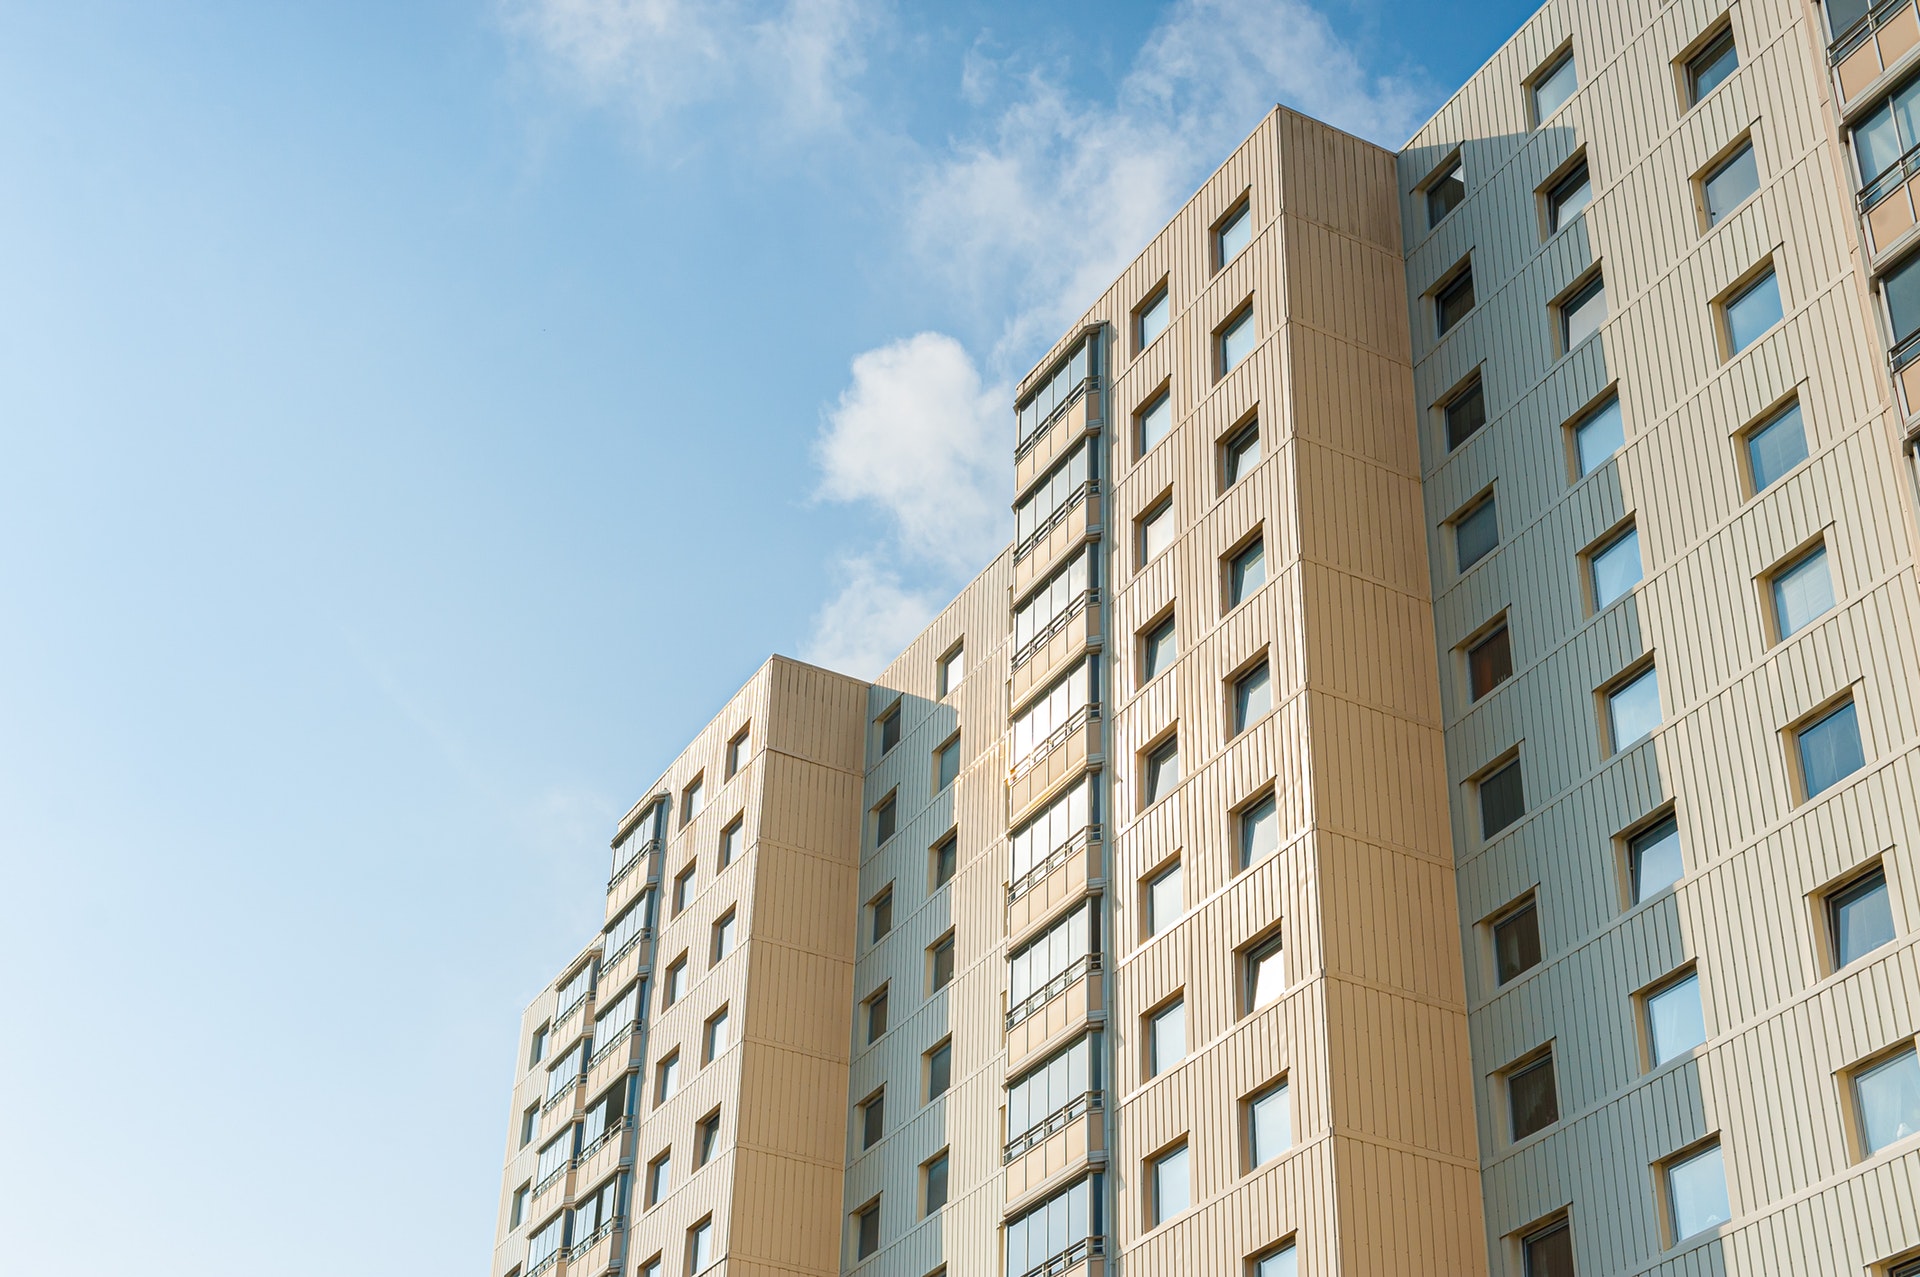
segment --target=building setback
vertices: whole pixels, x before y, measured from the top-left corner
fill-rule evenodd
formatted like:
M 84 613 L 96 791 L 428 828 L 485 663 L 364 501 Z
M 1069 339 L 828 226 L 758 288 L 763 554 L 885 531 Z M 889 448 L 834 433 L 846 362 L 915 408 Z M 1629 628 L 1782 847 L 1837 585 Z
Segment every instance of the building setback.
M 1014 408 L 1016 539 L 873 684 L 773 657 L 669 768 L 615 830 L 604 926 L 524 1014 L 492 1277 L 1309 1275 L 1920 1274 L 1920 801 L 1920 595 L 1912 440 L 1920 382 L 1920 0 L 1552 0 L 1396 155 L 1282 108 L 1270 114 L 1020 385 Z

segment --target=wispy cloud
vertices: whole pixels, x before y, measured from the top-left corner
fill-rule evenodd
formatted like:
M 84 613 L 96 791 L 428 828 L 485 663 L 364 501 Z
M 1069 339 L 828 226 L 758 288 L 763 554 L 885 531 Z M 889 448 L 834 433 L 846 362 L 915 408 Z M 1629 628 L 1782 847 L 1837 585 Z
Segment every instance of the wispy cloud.
M 947 598 L 937 590 L 911 590 L 902 583 L 900 573 L 874 556 L 847 557 L 839 564 L 840 591 L 814 615 L 812 636 L 803 650 L 804 660 L 860 678 L 874 679 L 934 617 Z

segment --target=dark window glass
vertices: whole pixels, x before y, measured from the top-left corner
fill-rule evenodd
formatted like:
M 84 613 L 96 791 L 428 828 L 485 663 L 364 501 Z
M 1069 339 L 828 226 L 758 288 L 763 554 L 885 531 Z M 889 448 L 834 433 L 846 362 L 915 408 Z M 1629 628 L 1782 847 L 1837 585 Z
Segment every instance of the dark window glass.
M 1536 903 L 1531 901 L 1496 922 L 1493 928 L 1497 979 L 1502 986 L 1541 962 L 1542 952 Z
M 1523 1242 L 1525 1265 L 1525 1277 L 1576 1277 L 1574 1265 L 1570 1224 L 1565 1220 L 1561 1220 L 1526 1237 Z
M 1270 794 L 1245 810 L 1239 818 L 1241 867 L 1245 868 L 1279 849 L 1279 836 L 1276 798 Z
M 1475 299 L 1472 273 L 1470 269 L 1462 272 L 1435 293 L 1437 328 L 1439 334 L 1444 335 L 1460 322 L 1474 307 Z
M 879 1248 L 879 1207 L 876 1203 L 861 1211 L 858 1217 L 857 1236 L 857 1256 L 863 1259 L 876 1253 Z
M 929 1102 L 945 1094 L 950 1085 L 951 1077 L 952 1047 L 950 1042 L 941 1045 L 928 1055 L 928 1098 Z
M 899 743 L 901 732 L 900 710 L 896 708 L 887 713 L 880 722 L 880 749 L 882 754 L 888 752 Z
M 1483 779 L 1478 786 L 1484 839 L 1490 839 L 1519 819 L 1525 812 L 1523 782 L 1520 761 L 1516 759 Z
M 951 936 L 933 948 L 932 955 L 931 978 L 933 991 L 938 991 L 946 987 L 953 978 L 955 962 L 955 942 Z
M 1549 233 L 1556 233 L 1563 228 L 1591 202 L 1591 181 L 1587 165 L 1583 160 L 1549 191 L 1547 198 L 1548 208 Z
M 1485 400 L 1482 381 L 1477 376 L 1471 385 L 1447 403 L 1444 410 L 1449 450 L 1456 449 L 1486 424 Z
M 925 1172 L 925 1213 L 929 1215 L 941 1209 L 947 1203 L 949 1159 L 944 1153 L 927 1164 Z
M 871 941 L 877 942 L 886 936 L 892 928 L 893 898 L 891 888 L 875 898 L 872 907 L 872 924 Z
M 868 1001 L 868 1027 L 867 1040 L 870 1044 L 877 1041 L 886 1032 L 888 1020 L 888 995 L 884 990 Z
M 883 844 L 893 837 L 896 831 L 897 811 L 896 799 L 889 797 L 880 804 L 875 813 L 875 845 Z
M 1470 695 L 1476 701 L 1508 679 L 1513 673 L 1509 629 L 1502 625 L 1473 645 L 1468 652 Z
M 1461 161 L 1456 157 L 1438 177 L 1429 182 L 1426 191 L 1429 228 L 1436 226 L 1450 212 L 1464 200 L 1466 193 L 1463 178 Z
M 1920 257 L 1914 257 L 1887 278 L 1883 284 L 1896 345 L 1920 329 Z
M 1558 1121 L 1558 1112 L 1553 1061 L 1549 1056 L 1512 1072 L 1507 1078 L 1513 1139 L 1517 1141 Z
M 941 748 L 936 759 L 936 792 L 947 788 L 956 779 L 959 768 L 960 754 L 959 742 L 956 740 Z
M 949 836 L 933 850 L 933 885 L 936 890 L 952 880 L 957 869 L 957 836 Z
M 1464 573 L 1499 545 L 1499 527 L 1495 501 L 1489 498 L 1455 521 L 1454 526 L 1458 572 Z
M 876 1095 L 866 1103 L 862 1110 L 863 1138 L 863 1148 L 870 1148 L 880 1140 L 884 1133 L 884 1093 Z

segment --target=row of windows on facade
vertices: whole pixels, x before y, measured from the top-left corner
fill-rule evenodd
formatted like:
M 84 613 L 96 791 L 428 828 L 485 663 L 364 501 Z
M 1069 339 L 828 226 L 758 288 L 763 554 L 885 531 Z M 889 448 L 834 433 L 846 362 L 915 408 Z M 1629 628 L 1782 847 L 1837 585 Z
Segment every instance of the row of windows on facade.
M 688 1277 L 704 1272 L 715 1265 L 722 1256 L 717 1252 L 712 1218 L 707 1216 L 686 1230 L 682 1259 L 678 1271 Z M 541 1231 L 554 1230 L 555 1239 L 545 1244 L 548 1248 L 543 1258 L 536 1262 L 530 1249 L 529 1259 L 524 1271 L 526 1277 L 533 1277 L 556 1263 L 563 1245 L 561 1229 L 571 1226 L 568 1217 L 563 1214 Z M 666 1277 L 668 1261 L 664 1255 L 656 1254 L 634 1268 L 639 1277 Z M 521 1277 L 523 1269 L 515 1267 L 505 1277 Z

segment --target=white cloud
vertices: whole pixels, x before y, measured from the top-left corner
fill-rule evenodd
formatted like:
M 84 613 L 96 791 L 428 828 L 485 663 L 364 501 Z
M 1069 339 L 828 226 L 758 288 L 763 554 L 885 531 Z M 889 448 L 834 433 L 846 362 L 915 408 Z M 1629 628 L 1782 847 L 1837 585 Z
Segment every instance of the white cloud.
M 815 614 L 811 639 L 803 652 L 804 660 L 860 678 L 872 679 L 893 660 L 932 619 L 946 600 L 943 595 L 909 590 L 902 584 L 899 574 L 871 556 L 855 556 L 841 562 L 843 584 L 839 593 Z

